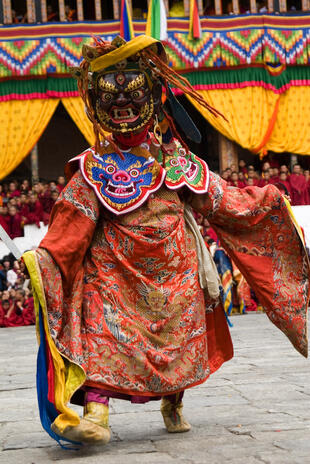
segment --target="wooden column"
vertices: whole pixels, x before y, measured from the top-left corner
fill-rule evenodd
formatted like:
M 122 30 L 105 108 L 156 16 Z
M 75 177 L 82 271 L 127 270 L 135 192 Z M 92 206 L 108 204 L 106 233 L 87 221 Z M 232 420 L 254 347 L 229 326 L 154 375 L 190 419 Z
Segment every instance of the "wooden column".
M 231 141 L 225 137 L 220 133 L 218 133 L 219 141 L 219 161 L 220 173 L 228 167 L 230 167 L 234 163 L 237 167 L 238 165 L 238 155 L 236 145 Z
M 101 1 L 99 0 L 95 0 L 95 16 L 97 21 L 101 21 L 102 19 L 102 14 Z
M 39 170 L 38 151 L 38 145 L 36 144 L 32 150 L 31 153 L 31 167 L 32 183 L 40 181 L 39 180 Z
M 268 6 L 267 4 L 268 12 L 270 13 L 274 12 L 274 1 L 272 0 L 268 0 Z
M 83 5 L 83 0 L 76 0 L 77 10 L 77 17 L 78 21 L 82 21 L 84 20 Z
M 47 13 L 46 0 L 42 0 L 40 1 L 41 5 L 41 12 L 42 22 L 47 22 Z
M 11 24 L 12 22 L 12 14 L 11 1 L 9 0 L 2 0 L 3 8 L 3 18 L 4 24 Z
M 184 4 L 184 8 L 185 16 L 189 16 L 190 12 L 190 1 L 188 0 L 183 0 Z
M 222 15 L 222 1 L 220 0 L 215 0 L 215 4 L 214 2 L 215 8 L 215 15 L 220 16 L 218 15 Z
M 309 9 L 309 0 L 302 0 L 302 11 L 308 11 Z
M 64 0 L 59 0 L 59 18 L 61 22 L 65 22 L 66 21 L 65 8 L 65 4 Z
M 203 15 L 204 8 L 203 7 L 203 1 L 201 0 L 197 0 L 198 8 L 199 15 Z
M 34 0 L 27 0 L 27 17 L 28 23 L 34 23 L 36 22 L 35 5 Z
M 251 13 L 257 13 L 257 7 L 256 0 L 250 0 L 250 9 Z
M 239 0 L 232 0 L 233 6 L 233 13 L 235 14 L 239 14 L 240 12 L 239 4 Z
M 119 0 L 113 0 L 113 10 L 114 18 L 115 20 L 120 19 L 120 15 Z
M 279 8 L 280 12 L 287 12 L 287 4 L 286 0 L 279 0 Z

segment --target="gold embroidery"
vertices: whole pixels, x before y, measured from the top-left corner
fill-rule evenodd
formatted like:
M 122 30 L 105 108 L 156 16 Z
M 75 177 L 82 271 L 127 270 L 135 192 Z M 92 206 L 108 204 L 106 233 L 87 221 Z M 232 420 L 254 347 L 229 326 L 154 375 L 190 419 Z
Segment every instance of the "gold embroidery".
M 105 80 L 104 77 L 100 77 L 98 81 L 98 85 L 101 90 L 113 93 L 118 93 L 118 90 L 115 85 Z
M 128 85 L 125 89 L 125 92 L 130 92 L 139 88 L 144 85 L 145 81 L 145 77 L 144 74 L 139 74 L 134 80 L 130 81 Z

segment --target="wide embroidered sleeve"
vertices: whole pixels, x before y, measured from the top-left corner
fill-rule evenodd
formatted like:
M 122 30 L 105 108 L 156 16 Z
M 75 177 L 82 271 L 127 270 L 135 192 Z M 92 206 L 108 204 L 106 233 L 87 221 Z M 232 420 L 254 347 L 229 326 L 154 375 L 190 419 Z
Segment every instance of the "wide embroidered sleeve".
M 91 242 L 98 218 L 99 214 L 99 204 L 94 192 L 87 184 L 78 170 L 61 194 L 52 211 L 48 232 L 40 244 L 40 248 L 46 249 L 60 268 L 64 282 L 64 287 L 69 289 L 77 272 L 81 266 L 86 252 Z
M 233 260 L 237 265 L 263 305 L 270 320 L 286 334 L 296 349 L 306 357 L 308 352 L 307 329 L 307 309 L 309 298 L 309 265 L 307 255 L 301 239 L 297 232 L 289 210 L 279 190 L 274 185 L 268 185 L 262 188 L 256 187 L 247 187 L 243 189 L 228 186 L 226 182 L 211 172 L 208 195 L 195 195 L 192 200 L 192 206 L 207 218 L 219 237 L 222 245 Z

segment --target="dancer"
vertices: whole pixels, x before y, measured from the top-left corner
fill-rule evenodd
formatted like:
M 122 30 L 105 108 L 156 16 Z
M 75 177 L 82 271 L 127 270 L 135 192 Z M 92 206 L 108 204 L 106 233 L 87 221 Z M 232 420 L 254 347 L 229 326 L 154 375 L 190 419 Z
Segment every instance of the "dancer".
M 206 103 L 187 81 L 168 66 L 164 49 L 160 41 L 141 35 L 127 43 L 118 37 L 110 43 L 97 39 L 94 46 L 83 46 L 83 63 L 73 71 L 96 137 L 95 145 L 71 160 L 66 169 L 68 183 L 53 208 L 48 232 L 37 250 L 23 255 L 34 287 L 39 345 L 38 364 L 38 396 L 42 425 L 55 439 L 86 443 L 106 443 L 111 439 L 108 419 L 109 397 L 139 402 L 162 399 L 161 412 L 168 432 L 187 432 L 191 427 L 181 412 L 184 390 L 201 383 L 233 356 L 232 344 L 223 308 L 219 302 L 219 280 L 215 265 L 207 251 L 192 214 L 192 207 L 208 219 L 229 254 L 247 278 L 270 318 L 288 337 L 301 354 L 307 355 L 306 322 L 309 271 L 300 230 L 296 231 L 288 209 L 278 190 L 274 186 L 238 188 L 232 187 L 208 170 L 207 163 L 190 152 L 176 129 L 176 120 L 190 137 L 197 138 L 197 129 L 172 94 L 170 85 L 193 97 L 218 117 L 223 117 Z M 69 401 L 85 405 L 82 419 L 67 405 Z

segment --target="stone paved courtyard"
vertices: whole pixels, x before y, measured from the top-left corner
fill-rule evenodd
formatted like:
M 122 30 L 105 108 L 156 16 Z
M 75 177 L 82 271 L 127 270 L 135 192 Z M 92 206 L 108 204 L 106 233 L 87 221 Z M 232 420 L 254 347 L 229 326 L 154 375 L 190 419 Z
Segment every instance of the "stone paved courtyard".
M 134 405 L 120 400 L 111 402 L 111 425 L 114 437 L 107 447 L 84 448 L 78 452 L 62 450 L 41 428 L 37 410 L 35 384 L 36 342 L 34 327 L 0 329 L 0 464 L 43 464 L 52 462 L 82 464 L 104 463 L 111 464 L 224 464 L 268 464 L 310 464 L 310 362 L 300 356 L 282 334 L 268 320 L 264 314 L 250 314 L 245 316 L 232 318 L 234 326 L 231 330 L 235 349 L 235 358 L 224 366 L 203 385 L 192 389 L 185 394 L 185 413 L 193 427 L 189 433 L 172 435 L 165 432 L 159 410 L 159 403 L 153 402 L 146 405 Z

